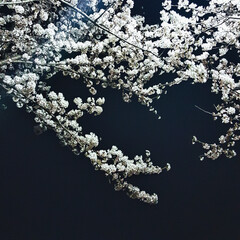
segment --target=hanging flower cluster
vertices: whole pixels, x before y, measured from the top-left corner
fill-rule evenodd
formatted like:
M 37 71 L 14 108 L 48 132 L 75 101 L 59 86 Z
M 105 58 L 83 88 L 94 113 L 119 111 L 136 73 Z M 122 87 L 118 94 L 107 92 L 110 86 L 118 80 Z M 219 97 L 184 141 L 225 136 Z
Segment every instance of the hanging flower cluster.
M 97 91 L 96 86 L 109 87 L 120 90 L 124 101 L 129 103 L 134 95 L 141 104 L 145 105 L 160 118 L 157 111 L 153 106 L 154 99 L 158 99 L 167 89 L 184 81 L 190 81 L 194 84 L 210 81 L 212 93 L 221 94 L 222 104 L 215 106 L 216 111 L 212 115 L 214 119 L 220 119 L 223 124 L 228 124 L 229 128 L 226 134 L 221 135 L 217 143 L 207 144 L 193 137 L 193 143 L 197 142 L 201 144 L 206 151 L 203 156 L 214 160 L 224 153 L 228 158 L 236 155 L 234 148 L 235 144 L 240 138 L 240 83 L 238 79 L 240 75 L 239 54 L 240 44 L 239 40 L 240 34 L 240 3 L 236 0 L 210 0 L 207 6 L 199 6 L 186 0 L 179 0 L 177 4 L 173 4 L 171 0 L 163 1 L 163 8 L 160 12 L 160 24 L 148 25 L 142 16 L 133 16 L 131 11 L 134 6 L 133 0 L 89 0 L 84 2 L 76 0 L 5 0 L 0 2 L 0 86 L 8 93 L 19 108 L 25 106 L 27 111 L 35 114 L 35 120 L 42 131 L 52 129 L 63 144 L 71 148 L 75 154 L 83 153 L 89 158 L 95 169 L 103 171 L 112 181 L 116 190 L 124 190 L 129 196 L 151 204 L 157 203 L 158 199 L 157 195 L 147 193 L 129 183 L 127 179 L 133 175 L 161 173 L 163 169 L 170 170 L 169 164 L 162 168 L 153 165 L 148 149 L 145 156 L 135 156 L 132 160 L 115 146 L 106 150 L 98 149 L 99 139 L 94 133 L 84 134 L 78 120 L 86 113 L 96 116 L 102 114 L 105 98 L 96 97 Z M 80 97 L 74 98 L 75 108 L 70 109 L 70 105 L 62 93 L 51 91 L 47 80 L 60 71 L 65 76 L 83 81 L 89 90 L 90 97 L 84 102 Z M 166 73 L 175 73 L 176 77 L 173 81 L 149 85 L 149 81 L 154 77 Z M 234 54 L 235 60 L 229 60 L 229 54 Z

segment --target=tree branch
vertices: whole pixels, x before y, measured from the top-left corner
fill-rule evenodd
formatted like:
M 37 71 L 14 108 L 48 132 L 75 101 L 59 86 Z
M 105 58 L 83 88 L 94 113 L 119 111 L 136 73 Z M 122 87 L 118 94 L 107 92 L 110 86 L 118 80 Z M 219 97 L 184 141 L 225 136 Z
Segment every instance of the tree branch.
M 100 25 L 93 20 L 85 13 L 78 8 L 73 5 L 69 3 L 64 0 L 60 0 L 62 3 L 68 6 L 73 9 L 79 13 L 83 16 L 89 21 L 99 28 L 108 33 L 114 36 L 120 40 L 138 49 L 149 53 L 157 57 L 160 57 L 156 54 L 155 54 L 149 50 L 144 49 L 132 43 L 131 43 L 123 38 L 118 36 L 118 35 L 112 32 L 108 29 L 101 25 Z
M 9 2 L 2 2 L 1 1 L 0 6 L 8 5 L 23 4 L 27 3 L 36 2 L 40 0 L 21 0 L 23 1 Z

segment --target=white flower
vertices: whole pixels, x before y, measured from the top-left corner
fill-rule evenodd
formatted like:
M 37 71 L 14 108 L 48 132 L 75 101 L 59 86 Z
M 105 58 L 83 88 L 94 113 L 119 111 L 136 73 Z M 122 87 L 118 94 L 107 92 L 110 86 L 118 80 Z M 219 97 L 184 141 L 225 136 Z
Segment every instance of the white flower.
M 171 9 L 171 7 L 172 1 L 170 0 L 165 0 L 162 5 L 163 5 L 163 6 L 167 11 Z
M 96 115 L 100 115 L 103 111 L 103 108 L 99 106 L 95 106 L 94 109 L 94 111 Z
M 213 44 L 209 42 L 207 43 L 203 43 L 201 46 L 203 50 L 204 51 L 208 51 L 212 49 L 213 48 Z
M 97 154 L 95 152 L 91 151 L 89 151 L 87 157 L 88 155 L 88 158 L 92 161 L 96 161 L 97 159 Z
M 70 3 L 75 6 L 78 4 L 78 0 L 71 0 Z
M 61 107 L 66 108 L 68 108 L 69 104 L 69 102 L 62 98 L 61 97 L 59 104 L 60 102 Z
M 51 91 L 48 95 L 49 99 L 52 100 L 57 100 L 58 98 L 57 94 L 53 91 Z
M 81 107 L 82 103 L 82 99 L 79 97 L 75 98 L 74 98 L 73 102 L 79 107 Z
M 47 21 L 48 17 L 48 13 L 43 10 L 41 10 L 40 13 L 40 17 L 43 21 Z
M 181 8 L 185 8 L 189 5 L 189 1 L 187 0 L 179 0 L 178 4 L 178 8 L 181 9 Z
M 5 22 L 4 18 L 0 17 L 0 26 L 2 26 L 6 24 L 6 20 Z
M 234 107 L 231 107 L 227 108 L 227 112 L 230 116 L 231 115 L 235 114 L 236 110 Z
M 44 34 L 45 31 L 44 30 L 40 24 L 34 24 L 33 27 L 33 31 L 36 35 L 40 36 Z
M 219 142 L 222 144 L 226 142 L 226 140 L 224 136 L 222 134 L 219 138 Z
M 229 123 L 230 119 L 228 116 L 229 115 L 223 114 L 222 119 L 222 123 L 226 123 L 225 124 Z
M 97 104 L 99 105 L 103 105 L 105 102 L 105 98 L 103 96 L 102 98 L 98 98 L 96 101 Z
M 229 86 L 233 86 L 235 82 L 234 81 L 234 80 L 231 76 L 226 73 L 220 73 L 219 78 L 224 82 L 222 83 L 229 84 L 231 85 Z
M 13 79 L 8 75 L 6 75 L 3 80 L 3 82 L 11 86 L 13 86 L 15 83 Z
M 105 164 L 101 164 L 101 166 L 100 166 L 102 171 L 103 171 L 107 172 L 109 169 L 109 168 L 108 164 L 104 163 Z
M 15 8 L 16 13 L 21 14 L 25 13 L 24 12 L 24 8 L 22 6 L 16 5 Z
M 24 53 L 22 56 L 23 59 L 28 60 L 31 58 L 27 53 Z
M 171 168 L 171 166 L 168 162 L 166 165 L 166 169 L 168 172 Z
M 228 51 L 230 49 L 226 48 L 220 48 L 219 51 L 219 56 L 221 56 L 225 55 Z

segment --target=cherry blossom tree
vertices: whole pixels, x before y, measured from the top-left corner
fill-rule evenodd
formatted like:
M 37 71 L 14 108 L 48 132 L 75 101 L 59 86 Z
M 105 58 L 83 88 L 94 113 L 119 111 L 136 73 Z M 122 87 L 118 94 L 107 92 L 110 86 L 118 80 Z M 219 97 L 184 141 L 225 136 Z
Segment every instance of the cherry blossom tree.
M 214 120 L 219 119 L 229 127 L 227 132 L 211 144 L 200 141 L 194 135 L 192 143 L 200 143 L 205 151 L 201 158 L 217 159 L 221 155 L 231 158 L 235 156 L 235 144 L 240 138 L 240 100 L 240 65 L 238 61 L 240 45 L 239 39 L 240 31 L 239 0 L 210 0 L 206 6 L 198 5 L 187 0 L 180 0 L 176 3 L 169 0 L 163 1 L 163 8 L 160 12 L 160 24 L 148 25 L 143 16 L 131 14 L 134 4 L 133 0 L 88 0 L 84 1 L 70 0 L 0 0 L 0 86 L 10 96 L 19 108 L 25 107 L 26 111 L 32 114 L 41 132 L 50 129 L 54 131 L 62 144 L 69 147 L 76 155 L 83 154 L 89 158 L 95 169 L 103 171 L 111 180 L 116 190 L 123 190 L 131 197 L 152 204 L 157 203 L 158 199 L 157 194 L 150 194 L 129 183 L 127 179 L 133 175 L 161 173 L 163 169 L 170 170 L 170 163 L 163 167 L 154 166 L 150 156 L 150 151 L 146 150 L 145 156 L 136 156 L 132 159 L 125 155 L 121 150 L 114 146 L 106 150 L 99 148 L 99 137 L 93 133 L 84 133 L 79 119 L 85 114 L 101 115 L 105 101 L 105 97 L 97 97 L 97 91 L 96 86 L 109 87 L 121 91 L 124 102 L 130 102 L 134 96 L 160 119 L 161 117 L 152 103 L 170 88 L 185 81 L 189 81 L 193 84 L 211 82 L 211 92 L 221 95 L 222 103 L 216 106 L 214 112 L 209 112 L 202 110 L 212 115 Z M 85 101 L 79 96 L 74 99 L 75 108 L 71 108 L 63 93 L 52 91 L 48 82 L 57 72 L 83 82 L 89 90 L 89 96 Z M 176 76 L 173 81 L 149 85 L 152 77 L 173 72 Z M 234 54 L 236 62 L 229 59 L 230 54 Z

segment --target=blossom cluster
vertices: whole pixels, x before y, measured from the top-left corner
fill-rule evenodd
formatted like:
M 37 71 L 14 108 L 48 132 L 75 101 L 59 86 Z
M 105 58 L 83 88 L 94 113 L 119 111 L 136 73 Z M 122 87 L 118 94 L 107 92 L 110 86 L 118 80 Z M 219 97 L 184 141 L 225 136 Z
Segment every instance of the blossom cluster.
M 216 159 L 223 154 L 230 158 L 236 155 L 234 148 L 236 143 L 240 138 L 240 107 L 239 103 L 240 95 L 239 86 L 240 66 L 238 62 L 240 47 L 239 39 L 240 35 L 240 3 L 236 0 L 210 0 L 206 6 L 198 5 L 187 0 L 179 0 L 177 4 L 173 4 L 171 0 L 165 0 L 160 15 L 160 23 L 152 25 L 146 23 L 144 17 L 139 15 L 133 16 L 132 11 L 134 4 L 133 0 L 122 1 L 118 0 L 86 1 L 70 0 L 5 0 L 0 2 L 0 7 L 5 11 L 0 11 L 0 86 L 11 96 L 18 107 L 26 107 L 27 112 L 33 113 L 39 128 L 43 130 L 52 129 L 63 144 L 71 148 L 75 154 L 83 153 L 89 158 L 96 170 L 101 170 L 110 178 L 114 185 L 116 190 L 124 190 L 132 198 L 136 198 L 149 203 L 157 203 L 157 195 L 147 193 L 128 183 L 127 178 L 139 174 L 159 174 L 163 169 L 170 170 L 169 163 L 163 168 L 154 166 L 150 158 L 150 152 L 146 151 L 146 156 L 137 156 L 131 159 L 115 146 L 107 150 L 99 150 L 99 137 L 92 133 L 85 134 L 78 120 L 86 113 L 96 116 L 102 113 L 105 99 L 97 96 L 97 85 L 120 90 L 124 101 L 130 102 L 134 95 L 141 104 L 145 105 L 160 118 L 159 114 L 153 106 L 153 101 L 159 98 L 169 88 L 179 84 L 184 81 L 189 81 L 194 84 L 211 82 L 211 91 L 221 96 L 222 104 L 215 106 L 215 112 L 210 113 L 215 120 L 220 119 L 223 124 L 230 125 L 227 133 L 220 136 L 217 143 L 207 144 L 194 137 L 192 143 L 199 142 L 206 151 L 202 157 Z M 58 73 L 82 81 L 89 90 L 90 96 L 85 101 L 80 97 L 76 97 L 73 101 L 77 107 L 70 109 L 69 101 L 65 99 L 64 94 L 51 91 L 48 85 L 48 79 Z M 154 77 L 166 73 L 175 73 L 176 78 L 170 82 L 150 84 L 150 80 Z M 229 59 L 230 53 L 235 54 L 236 60 Z M 106 7 L 99 9 L 99 3 L 103 3 Z

